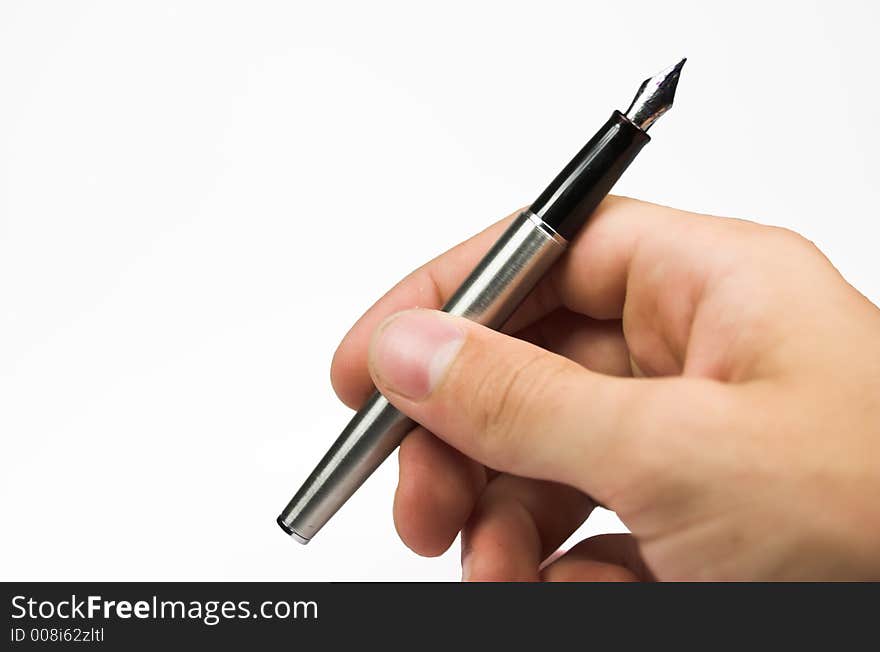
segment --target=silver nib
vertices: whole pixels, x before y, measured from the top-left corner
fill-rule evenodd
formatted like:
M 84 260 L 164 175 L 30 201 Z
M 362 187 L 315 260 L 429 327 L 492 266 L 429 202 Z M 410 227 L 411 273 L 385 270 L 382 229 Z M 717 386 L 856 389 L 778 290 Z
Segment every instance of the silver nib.
M 686 58 L 643 82 L 625 115 L 628 119 L 646 132 L 654 122 L 672 106 L 681 70 L 686 60 Z

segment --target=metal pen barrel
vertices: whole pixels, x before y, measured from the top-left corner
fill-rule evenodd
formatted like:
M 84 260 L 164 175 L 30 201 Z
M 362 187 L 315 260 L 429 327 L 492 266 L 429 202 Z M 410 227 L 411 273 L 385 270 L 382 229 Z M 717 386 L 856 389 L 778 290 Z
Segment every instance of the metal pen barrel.
M 301 543 L 307 543 L 391 453 L 416 424 L 393 406 L 379 392 L 375 392 L 354 416 L 302 486 L 277 519 L 282 529 Z M 445 312 L 464 317 L 492 328 L 499 329 L 566 248 L 568 242 L 529 210 L 520 213 L 443 308 Z
M 519 214 L 443 308 L 446 312 L 473 320 L 494 329 L 499 329 L 587 222 L 591 214 L 650 138 L 646 132 L 656 120 L 671 107 L 684 59 L 643 82 L 626 113 L 616 111 L 574 157 L 527 210 Z M 364 406 L 358 411 L 278 518 L 280 527 L 299 542 L 307 543 L 399 444 L 415 424 L 395 408 L 379 393 L 374 393 Z

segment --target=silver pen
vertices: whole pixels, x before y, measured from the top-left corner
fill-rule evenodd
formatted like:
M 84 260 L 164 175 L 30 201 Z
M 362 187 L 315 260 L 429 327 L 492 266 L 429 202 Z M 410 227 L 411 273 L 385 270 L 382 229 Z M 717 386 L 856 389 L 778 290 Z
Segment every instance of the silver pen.
M 494 329 L 499 329 L 565 250 L 569 242 L 587 222 L 590 215 L 650 138 L 646 133 L 657 118 L 671 108 L 684 59 L 643 82 L 626 114 L 615 110 L 611 117 L 577 154 L 530 207 L 518 215 L 445 305 L 444 312 L 470 319 Z M 416 424 L 392 405 L 379 392 L 374 392 L 361 409 L 357 412 L 276 520 L 279 526 L 296 541 L 305 544 L 317 533 L 400 443 L 405 436 Z

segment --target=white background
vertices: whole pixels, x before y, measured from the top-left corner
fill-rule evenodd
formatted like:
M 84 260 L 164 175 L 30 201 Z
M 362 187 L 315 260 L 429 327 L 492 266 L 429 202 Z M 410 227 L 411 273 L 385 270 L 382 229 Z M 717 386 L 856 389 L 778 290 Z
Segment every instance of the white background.
M 307 548 L 283 536 L 273 519 L 350 416 L 332 393 L 327 373 L 334 348 L 353 320 L 390 285 L 413 267 L 533 198 L 612 111 L 625 106 L 644 77 L 687 55 L 675 109 L 653 130 L 654 139 L 615 191 L 687 209 L 744 217 L 795 228 L 818 243 L 850 281 L 876 302 L 880 299 L 877 129 L 878 12 L 875 3 L 553 2 L 436 3 L 150 2 L 7 2 L 0 4 L 0 410 L 3 535 L 0 539 L 0 579 L 458 579 L 457 546 L 441 559 L 419 559 L 396 539 L 390 514 L 397 462 L 389 461 Z M 604 512 L 580 533 L 621 528 L 612 515 Z

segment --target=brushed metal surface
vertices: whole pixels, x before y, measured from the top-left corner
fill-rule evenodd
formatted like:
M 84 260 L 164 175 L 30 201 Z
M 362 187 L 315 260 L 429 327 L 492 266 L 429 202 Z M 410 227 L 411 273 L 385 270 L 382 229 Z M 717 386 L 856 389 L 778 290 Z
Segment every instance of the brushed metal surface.
M 379 392 L 374 392 L 361 409 L 357 412 L 278 518 L 279 525 L 299 542 L 305 543 L 313 537 L 401 442 L 404 437 L 416 424 L 393 406 Z M 511 224 L 442 309 L 446 312 L 467 318 L 495 329 L 500 328 L 512 313 L 566 248 L 567 242 L 529 211 L 523 211 Z

